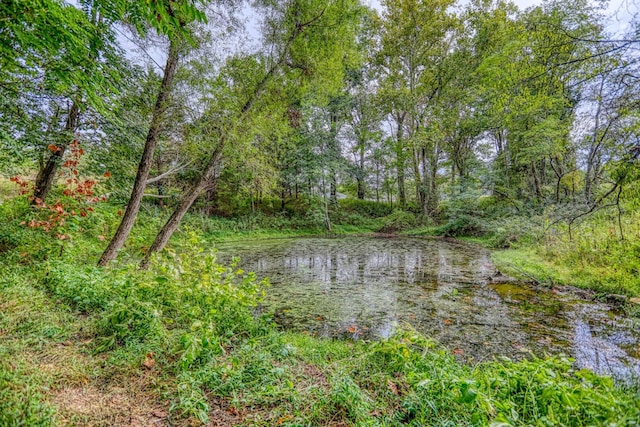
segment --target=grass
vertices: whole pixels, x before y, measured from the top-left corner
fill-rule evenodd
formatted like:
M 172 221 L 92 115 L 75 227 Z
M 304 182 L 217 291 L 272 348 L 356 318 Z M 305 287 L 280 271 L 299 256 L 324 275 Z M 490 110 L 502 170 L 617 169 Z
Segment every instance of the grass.
M 515 362 L 505 359 L 473 366 L 459 364 L 450 352 L 412 330 L 404 330 L 392 338 L 377 342 L 328 340 L 277 331 L 268 317 L 255 319 L 251 311 L 265 288 L 250 274 L 216 264 L 214 256 L 203 249 L 211 239 L 231 237 L 232 223 L 211 221 L 205 234 L 193 231 L 207 224 L 194 216 L 172 242 L 172 250 L 154 259 L 150 271 L 138 271 L 128 263 L 140 257 L 139 248 L 145 245 L 162 218 L 143 213 L 119 263 L 108 269 L 93 268 L 104 242 L 97 237 L 112 231 L 119 218 L 115 208 L 101 204 L 92 217 L 65 224 L 69 239 L 59 242 L 42 230 L 25 228 L 20 222 L 33 213 L 19 199 L 0 205 L 0 219 L 4 225 L 0 238 L 0 425 L 150 425 L 157 422 L 167 425 L 327 426 L 374 425 L 381 426 L 422 425 L 445 426 L 517 425 L 636 425 L 640 415 L 640 396 L 590 372 L 574 370 L 570 360 L 561 357 Z M 278 223 L 268 229 L 244 227 L 245 232 L 275 237 Z M 337 230 L 362 232 L 366 227 L 361 224 L 353 226 L 344 225 Z
M 517 242 L 508 250 L 498 251 L 493 254 L 494 260 L 498 266 L 513 274 L 534 278 L 541 283 L 570 285 L 606 294 L 619 294 L 635 297 L 640 296 L 640 215 L 630 212 L 624 220 L 625 239 L 621 240 L 619 232 L 613 225 L 613 219 L 605 215 L 597 215 L 580 225 L 570 237 L 565 227 L 560 226 L 552 228 L 535 239 Z M 486 244 L 491 242 L 490 237 L 482 242 Z

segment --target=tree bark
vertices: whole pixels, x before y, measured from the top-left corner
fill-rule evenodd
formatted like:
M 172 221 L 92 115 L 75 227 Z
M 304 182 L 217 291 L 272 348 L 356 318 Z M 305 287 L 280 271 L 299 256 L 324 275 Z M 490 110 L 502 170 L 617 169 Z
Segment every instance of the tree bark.
M 399 201 L 401 208 L 405 209 L 406 205 L 405 176 L 405 172 L 404 170 L 405 164 L 403 142 L 403 135 L 404 131 L 403 126 L 406 113 L 402 113 L 396 117 L 397 125 L 398 125 L 395 151 L 397 163 L 397 180 Z
M 64 143 L 59 145 L 56 150 L 52 152 L 47 161 L 40 170 L 36 178 L 32 204 L 36 205 L 44 202 L 52 186 L 56 174 L 69 144 L 65 139 Z M 74 100 L 70 109 L 65 126 L 63 138 L 67 139 L 72 136 L 78 126 L 79 116 L 79 104 Z
M 140 264 L 140 268 L 145 269 L 148 267 L 151 255 L 155 252 L 159 252 L 165 247 L 172 235 L 178 227 L 182 219 L 199 195 L 209 183 L 212 187 L 217 185 L 217 180 L 212 183 L 208 182 L 215 176 L 215 171 L 222 157 L 223 148 L 226 141 L 223 136 L 210 158 L 204 171 L 195 185 L 192 186 L 184 196 L 179 204 L 156 237 L 153 243 L 146 253 Z
M 129 201 L 121 222 L 115 234 L 99 260 L 98 265 L 104 266 L 117 257 L 118 250 L 122 248 L 135 222 L 144 193 L 149 173 L 152 165 L 154 152 L 157 144 L 160 128 L 167 106 L 168 100 L 177 68 L 179 57 L 178 41 L 171 40 L 162 82 L 158 92 L 143 152 Z

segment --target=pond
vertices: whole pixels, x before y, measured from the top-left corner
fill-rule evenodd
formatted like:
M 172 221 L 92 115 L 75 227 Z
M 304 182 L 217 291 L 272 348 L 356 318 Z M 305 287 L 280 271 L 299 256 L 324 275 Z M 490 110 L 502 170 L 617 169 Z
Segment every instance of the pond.
M 578 367 L 587 368 L 640 387 L 640 332 L 636 320 L 627 318 L 607 304 L 581 299 L 572 292 L 540 289 L 528 284 L 515 282 L 497 272 L 488 251 L 462 242 L 415 238 L 377 237 L 345 237 L 341 238 L 308 238 L 235 242 L 217 245 L 220 261 L 228 263 L 232 255 L 241 257 L 239 266 L 247 271 L 255 271 L 259 278 L 268 277 L 271 283 L 261 310 L 272 313 L 275 321 L 284 328 L 324 337 L 341 337 L 373 339 L 388 337 L 400 326 L 408 325 L 445 345 L 461 360 L 475 362 L 506 356 L 518 359 L 529 355 L 566 354 L 574 358 Z

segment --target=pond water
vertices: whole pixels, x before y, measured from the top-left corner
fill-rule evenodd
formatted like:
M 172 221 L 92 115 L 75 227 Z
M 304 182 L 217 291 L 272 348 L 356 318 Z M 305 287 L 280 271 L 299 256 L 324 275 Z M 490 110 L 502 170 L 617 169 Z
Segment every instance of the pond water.
M 498 356 L 520 359 L 532 353 L 538 355 L 563 353 L 575 358 L 577 366 L 612 376 L 620 381 L 640 386 L 640 331 L 636 320 L 626 318 L 607 304 L 584 300 L 568 292 L 543 290 L 527 284 L 518 283 L 500 275 L 491 261 L 489 251 L 460 242 L 414 238 L 362 237 L 314 238 L 249 241 L 217 245 L 220 262 L 229 262 L 232 255 L 242 258 L 239 266 L 247 271 L 255 271 L 260 278 L 268 277 L 271 283 L 261 310 L 273 313 L 274 320 L 282 327 L 319 336 L 375 339 L 390 336 L 400 325 L 407 324 L 445 345 L 460 359 L 472 362 L 488 360 Z

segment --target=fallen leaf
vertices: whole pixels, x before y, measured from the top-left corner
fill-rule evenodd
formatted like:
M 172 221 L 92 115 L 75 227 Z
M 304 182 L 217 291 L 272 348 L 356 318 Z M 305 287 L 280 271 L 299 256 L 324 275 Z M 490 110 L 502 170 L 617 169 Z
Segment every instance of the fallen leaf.
M 163 418 L 167 418 L 168 414 L 168 412 L 163 410 L 154 410 L 152 413 L 152 415 L 158 418 L 165 419 Z
M 152 369 L 155 365 L 156 362 L 155 361 L 153 357 L 153 352 L 148 352 L 146 356 L 145 355 L 145 359 L 142 364 L 145 368 L 150 369 Z
M 389 380 L 387 382 L 387 387 L 391 392 L 397 396 L 399 394 L 397 386 L 393 381 Z
M 287 415 L 282 417 L 281 417 L 277 420 L 276 425 L 281 425 L 285 422 L 293 419 L 294 418 L 293 415 Z

